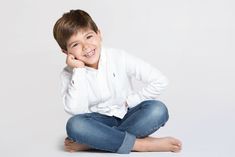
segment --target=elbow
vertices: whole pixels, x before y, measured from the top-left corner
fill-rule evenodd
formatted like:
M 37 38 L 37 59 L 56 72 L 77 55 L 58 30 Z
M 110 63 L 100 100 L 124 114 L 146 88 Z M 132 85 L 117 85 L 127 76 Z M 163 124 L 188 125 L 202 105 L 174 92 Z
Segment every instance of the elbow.
M 75 115 L 77 113 L 73 112 L 73 110 L 65 106 L 64 109 L 65 112 L 71 115 Z
M 65 112 L 66 112 L 71 115 L 82 114 L 88 112 L 85 107 L 86 106 L 79 105 L 78 103 L 74 102 L 68 102 L 64 101 L 64 108 Z
M 70 101 L 67 99 L 66 98 L 68 97 L 64 96 L 63 99 L 64 111 L 69 114 L 72 115 L 73 115 L 77 114 L 75 110 L 75 104 L 74 106 L 75 103 Z
M 65 112 L 71 115 L 75 115 L 80 114 L 86 113 L 81 110 L 82 109 L 74 108 L 70 108 L 66 106 L 64 108 Z

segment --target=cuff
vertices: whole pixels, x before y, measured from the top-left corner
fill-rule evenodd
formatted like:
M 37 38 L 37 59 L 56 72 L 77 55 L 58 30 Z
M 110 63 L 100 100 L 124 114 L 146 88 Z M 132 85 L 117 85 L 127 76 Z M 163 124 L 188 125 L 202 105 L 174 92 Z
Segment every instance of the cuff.
M 117 153 L 122 154 L 129 154 L 131 151 L 134 145 L 136 138 L 135 136 L 127 132 L 124 133 L 126 133 L 123 141 L 121 145 L 117 151 Z

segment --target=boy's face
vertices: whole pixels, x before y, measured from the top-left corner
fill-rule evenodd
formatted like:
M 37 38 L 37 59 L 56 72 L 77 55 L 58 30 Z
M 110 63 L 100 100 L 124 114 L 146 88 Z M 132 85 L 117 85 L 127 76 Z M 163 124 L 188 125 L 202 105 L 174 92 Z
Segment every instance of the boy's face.
M 80 61 L 84 62 L 85 65 L 96 69 L 98 68 L 98 64 L 101 50 L 101 38 L 100 31 L 97 32 L 97 33 L 90 29 L 85 29 L 87 30 L 81 29 L 83 30 L 80 30 L 75 34 L 71 36 L 67 43 L 67 51 L 62 51 L 67 54 L 72 54 L 75 58 L 80 60 Z

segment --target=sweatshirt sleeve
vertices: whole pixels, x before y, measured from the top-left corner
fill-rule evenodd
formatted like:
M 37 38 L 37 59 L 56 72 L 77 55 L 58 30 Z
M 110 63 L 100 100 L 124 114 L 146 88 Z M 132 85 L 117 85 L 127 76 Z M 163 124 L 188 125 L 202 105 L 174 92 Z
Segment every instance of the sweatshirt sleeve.
M 144 82 L 146 84 L 141 90 L 134 93 L 128 96 L 126 101 L 129 107 L 133 107 L 137 105 L 141 102 L 146 100 L 155 99 L 159 96 L 168 84 L 168 80 L 160 71 L 149 64 L 140 59 L 129 54 L 124 52 L 124 56 L 125 60 L 126 70 L 128 77 L 133 77 L 140 81 Z
M 73 115 L 83 113 L 87 113 L 88 111 L 88 100 L 87 87 L 87 83 L 85 77 L 85 68 L 73 68 L 73 69 L 67 66 L 68 67 L 65 67 L 61 73 L 61 79 L 62 85 L 61 94 L 64 107 L 65 111 L 68 113 Z

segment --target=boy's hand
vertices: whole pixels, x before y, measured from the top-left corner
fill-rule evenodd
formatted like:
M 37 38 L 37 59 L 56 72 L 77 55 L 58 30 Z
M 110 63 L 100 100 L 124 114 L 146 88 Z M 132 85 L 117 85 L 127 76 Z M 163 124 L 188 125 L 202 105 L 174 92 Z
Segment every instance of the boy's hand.
M 66 64 L 69 66 L 73 68 L 83 68 L 85 66 L 84 62 L 83 62 L 80 60 L 76 59 L 73 55 L 69 54 L 68 53 L 66 60 Z

